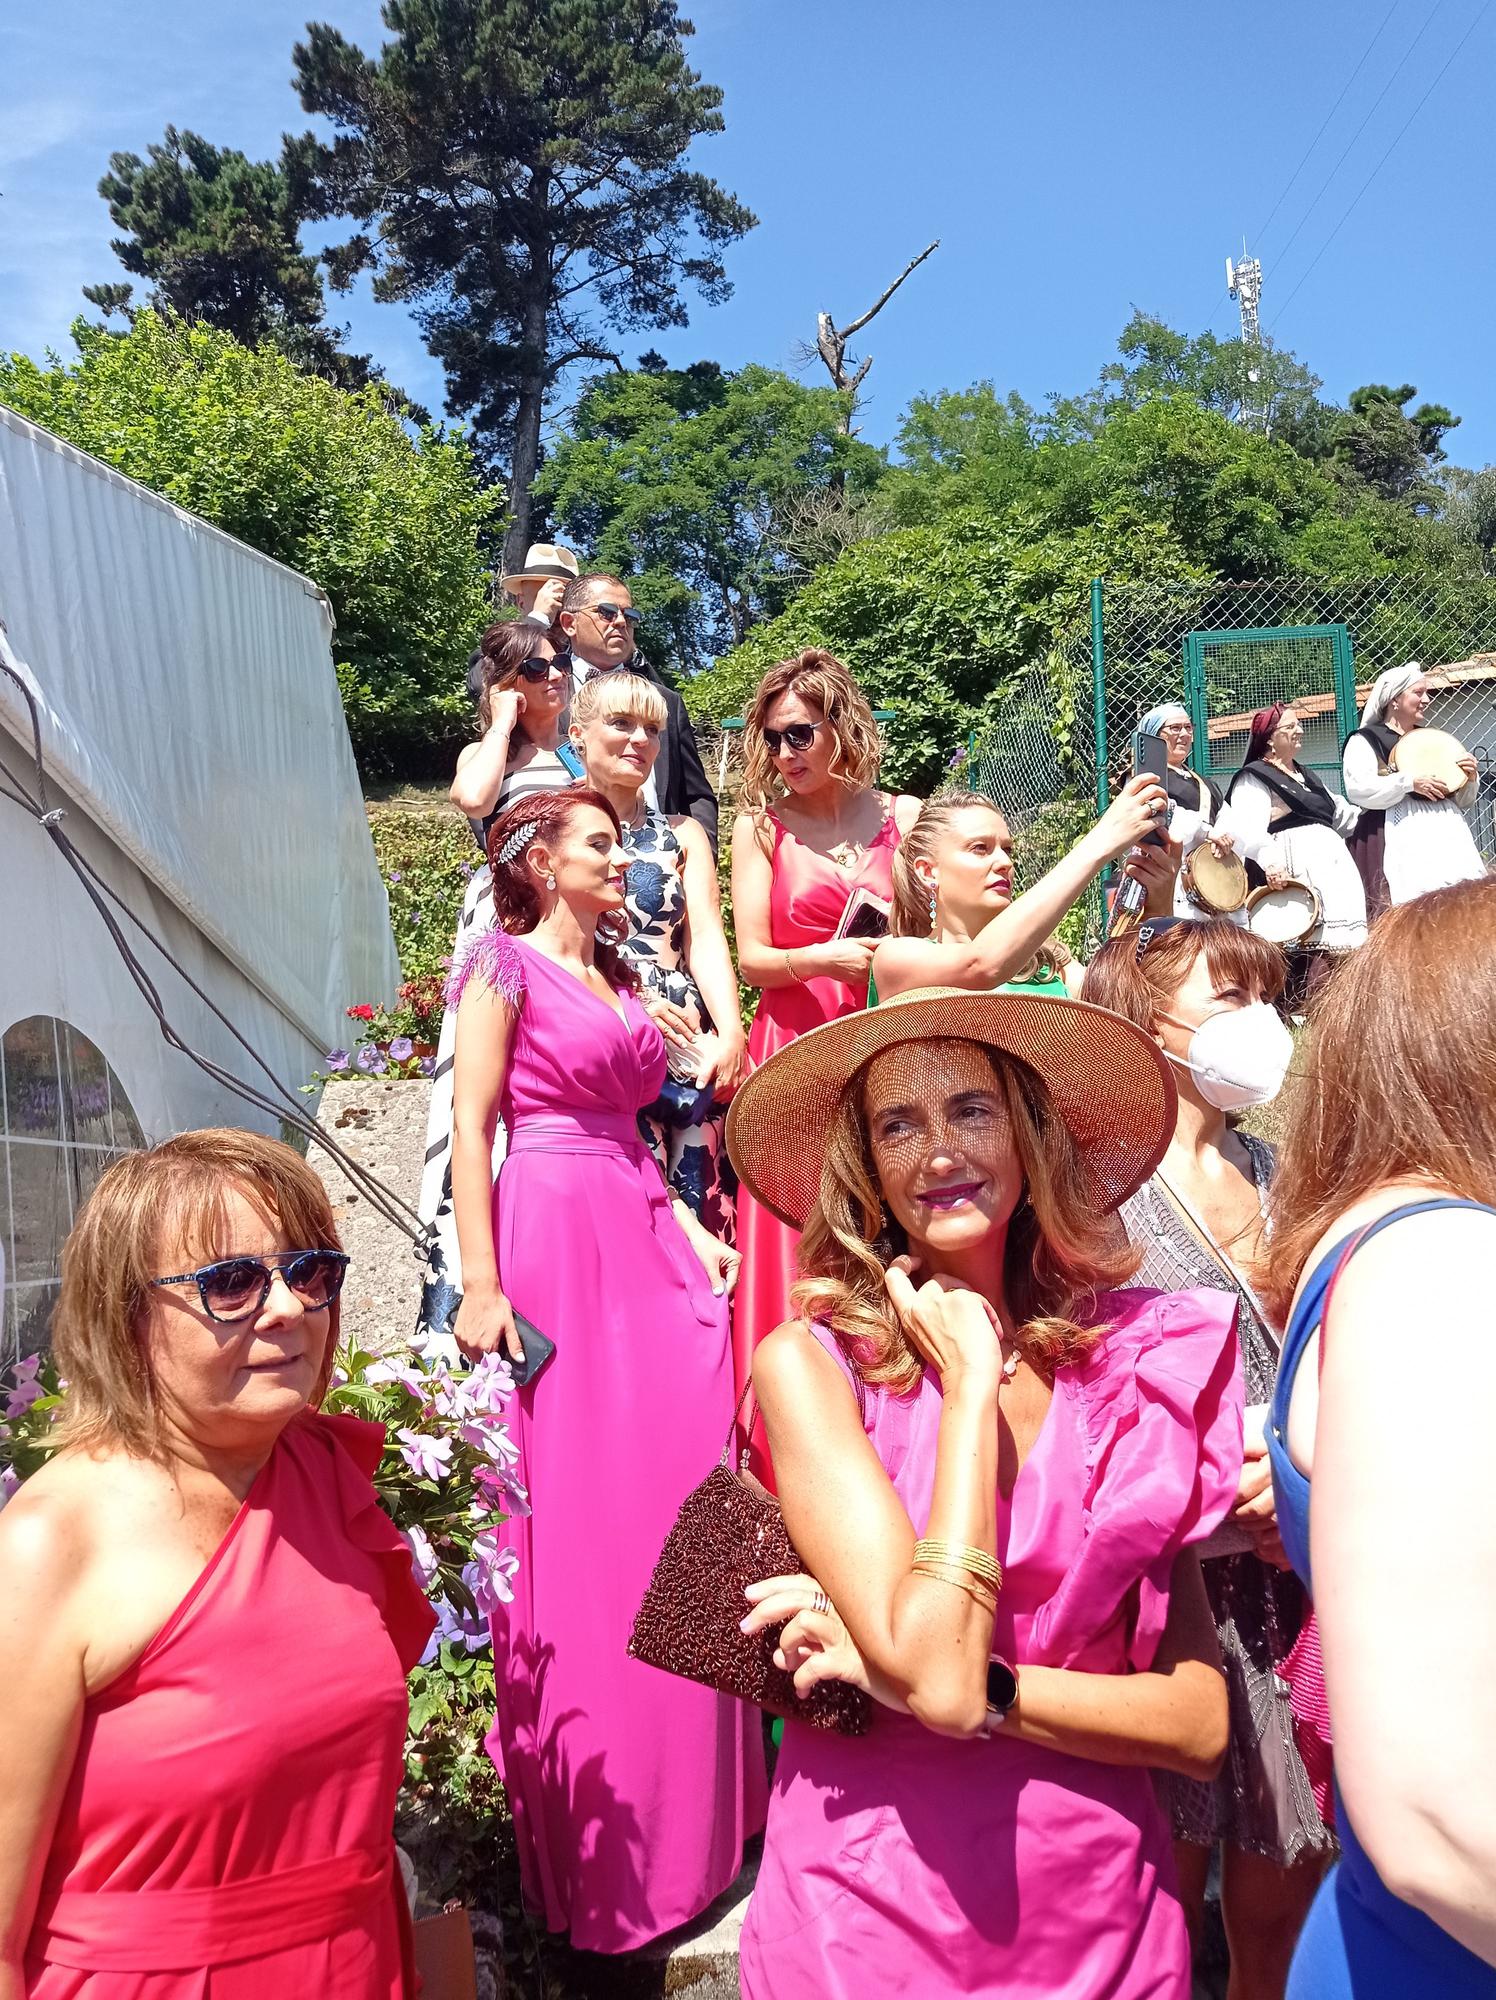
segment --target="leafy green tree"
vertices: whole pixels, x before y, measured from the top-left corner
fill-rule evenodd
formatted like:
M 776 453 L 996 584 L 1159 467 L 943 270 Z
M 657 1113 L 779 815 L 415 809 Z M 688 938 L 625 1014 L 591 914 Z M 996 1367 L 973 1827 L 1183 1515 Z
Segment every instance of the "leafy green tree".
M 627 573 L 652 634 L 665 638 L 676 662 L 690 670 L 741 641 L 751 624 L 782 607 L 792 583 L 777 525 L 792 496 L 835 491 L 839 478 L 850 473 L 854 487 L 871 486 L 883 471 L 882 454 L 842 433 L 843 405 L 834 390 L 805 387 L 779 372 L 754 365 L 732 374 L 709 362 L 670 371 L 651 354 L 637 371 L 597 377 L 586 385 L 568 433 L 554 445 L 533 491 L 557 530 L 598 565 Z
M 946 515 L 937 525 L 901 529 L 860 544 L 811 578 L 782 615 L 752 631 L 730 656 L 683 686 L 687 706 L 698 719 L 719 721 L 741 713 L 767 667 L 807 646 L 826 646 L 848 665 L 874 704 L 892 709 L 884 781 L 917 792 L 929 792 L 964 751 L 969 734 L 996 714 L 1016 674 L 1042 654 L 1083 609 L 1092 575 L 1118 573 L 1172 580 L 1188 577 L 1191 569 L 1166 531 L 1151 525 L 1122 530 L 1087 527 L 1068 533 L 1053 533 L 1031 515 L 1017 514 L 1000 524 L 982 512 Z
M 1117 402 L 1131 408 L 1158 396 L 1183 396 L 1228 418 L 1238 418 L 1252 371 L 1252 402 L 1266 412 L 1268 435 L 1278 437 L 1305 424 L 1318 399 L 1321 381 L 1288 350 L 1277 348 L 1270 340 L 1250 349 L 1240 339 L 1221 340 L 1209 331 L 1193 337 L 1179 332 L 1155 317 L 1136 311 L 1118 340 L 1119 359 L 1102 367 L 1096 397 L 1065 408 L 1080 409 L 1089 401 L 1091 424 Z
M 1443 438 L 1462 421 L 1444 406 L 1425 402 L 1410 412 L 1406 407 L 1417 393 L 1415 385 L 1370 384 L 1353 390 L 1336 430 L 1332 450 L 1333 461 L 1346 477 L 1384 499 L 1426 510 L 1437 504 L 1438 495 L 1432 479 L 1433 469 L 1444 460 Z
M 371 59 L 328 24 L 313 24 L 293 57 L 302 105 L 332 120 L 339 137 L 329 146 L 310 135 L 287 146 L 296 187 L 322 216 L 351 216 L 366 226 L 328 256 L 335 285 L 371 267 L 378 298 L 408 301 L 447 377 L 449 412 L 471 416 L 478 440 L 507 464 L 512 524 L 505 554 L 512 563 L 531 536 L 531 484 L 539 466 L 542 414 L 557 380 L 577 362 L 618 362 L 609 333 L 685 324 L 684 285 L 716 303 L 731 290 L 720 253 L 755 223 L 747 208 L 685 161 L 696 138 L 722 129 L 721 94 L 686 65 L 682 41 L 694 31 L 671 0 L 386 0 L 382 17 L 392 39 Z
M 271 339 L 301 367 L 346 387 L 360 387 L 378 375 L 367 358 L 346 353 L 325 321 L 324 293 L 317 261 L 299 247 L 300 215 L 287 178 L 275 164 L 251 160 L 236 150 L 218 148 L 195 133 L 168 126 L 162 143 L 149 145 L 145 161 L 134 153 L 115 153 L 98 188 L 121 235 L 111 246 L 128 273 L 150 281 L 150 304 L 189 321 L 203 321 L 250 347 Z M 133 293 L 129 285 L 85 287 L 84 296 L 108 315 L 131 313 Z
M 249 350 L 223 333 L 142 310 L 127 334 L 114 336 L 84 322 L 76 323 L 77 362 L 43 369 L 20 355 L 0 358 L 0 402 L 309 577 L 328 594 L 336 618 L 334 655 L 354 746 L 368 775 L 444 768 L 467 723 L 464 662 L 489 613 L 487 568 L 480 545 L 500 502 L 481 486 L 466 442 L 428 430 L 414 440 L 373 387 L 350 393 L 300 371 L 270 346 Z
M 1460 543 L 1479 549 L 1484 565 L 1496 571 L 1496 465 L 1489 465 L 1476 472 L 1451 467 L 1443 477 L 1448 496 L 1445 505 L 1445 518 L 1451 532 Z
M 895 436 L 898 464 L 888 480 L 885 492 L 898 520 L 909 523 L 930 519 L 934 513 L 978 508 L 1001 514 L 1034 496 L 1035 454 L 1043 431 L 1039 416 L 1016 392 L 1002 398 L 991 381 L 981 381 L 965 391 L 914 397 Z

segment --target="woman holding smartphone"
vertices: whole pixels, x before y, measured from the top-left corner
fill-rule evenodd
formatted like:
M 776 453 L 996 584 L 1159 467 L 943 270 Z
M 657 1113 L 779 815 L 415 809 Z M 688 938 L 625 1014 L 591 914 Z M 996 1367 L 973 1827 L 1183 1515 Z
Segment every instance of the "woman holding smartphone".
M 512 1809 L 526 1903 L 581 1950 L 623 1952 L 693 1918 L 737 1876 L 744 1841 L 763 1821 L 764 1777 L 758 1717 L 732 1698 L 658 1673 L 627 1658 L 631 1624 L 681 1500 L 720 1451 L 732 1419 L 728 1300 L 739 1259 L 671 1195 L 636 1123 L 665 1077 L 665 1042 L 639 999 L 638 978 L 620 954 L 627 862 L 616 812 L 598 792 L 578 787 L 516 803 L 494 822 L 489 839 L 498 927 L 483 933 L 455 968 L 450 995 L 457 1009 L 453 1185 L 465 1288 L 455 1332 L 462 1351 L 523 1357 L 522 1318 L 555 1345 L 546 1367 L 520 1389 L 514 1429 L 531 1509 L 499 1532 L 517 1559 L 512 1599 L 492 1616 L 497 1716 L 490 1742 Z M 510 1145 L 495 1189 L 489 1161 L 501 1115 Z

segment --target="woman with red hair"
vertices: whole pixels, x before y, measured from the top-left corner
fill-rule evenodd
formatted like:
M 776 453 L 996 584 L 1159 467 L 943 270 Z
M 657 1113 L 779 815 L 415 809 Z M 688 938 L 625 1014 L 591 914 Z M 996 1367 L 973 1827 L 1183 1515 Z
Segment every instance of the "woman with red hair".
M 493 1616 L 497 1719 L 488 1747 L 503 1770 L 527 1905 L 581 1950 L 623 1952 L 693 1918 L 737 1877 L 744 1839 L 762 1826 L 765 1786 L 758 1716 L 738 1702 L 629 1659 L 630 1626 L 681 1501 L 720 1452 L 733 1418 L 728 1300 L 739 1260 L 670 1191 L 637 1126 L 638 1112 L 658 1097 L 667 1066 L 664 1039 L 639 998 L 639 979 L 624 957 L 626 854 L 615 810 L 597 790 L 579 788 L 518 800 L 497 817 L 487 836 L 497 920 L 457 961 L 449 995 L 457 1011 L 452 1182 L 464 1285 L 454 1336 L 465 1353 L 504 1351 L 522 1377 L 515 1430 L 530 1507 L 501 1531 L 518 1558 L 513 1599 Z M 501 1115 L 510 1141 L 496 1187 L 490 1170 L 494 1133 Z M 537 1365 L 536 1330 L 555 1348 Z
M 1304 734 L 1302 721 L 1291 706 L 1279 703 L 1255 713 L 1246 758 L 1228 786 L 1226 810 L 1217 827 L 1232 837 L 1239 851 L 1263 869 L 1272 888 L 1294 880 L 1313 890 L 1319 901 L 1319 921 L 1301 945 L 1302 957 L 1293 985 L 1312 996 L 1338 960 L 1365 941 L 1367 930 L 1366 898 L 1361 878 L 1346 842 L 1359 817 L 1357 808 L 1329 792 L 1314 770 L 1297 762 Z

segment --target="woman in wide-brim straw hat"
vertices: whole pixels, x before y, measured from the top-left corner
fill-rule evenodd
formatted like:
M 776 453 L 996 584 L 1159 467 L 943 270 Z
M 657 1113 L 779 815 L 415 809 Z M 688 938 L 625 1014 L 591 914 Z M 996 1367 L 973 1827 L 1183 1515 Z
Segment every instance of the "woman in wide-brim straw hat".
M 749 1627 L 781 1626 L 780 1655 L 803 1692 L 826 1677 L 857 1681 L 883 1705 L 861 1739 L 787 1725 L 740 1963 L 746 2000 L 872 2000 L 915 1992 L 1078 2000 L 1188 2000 L 1189 1950 L 1153 1768 L 1210 1776 L 1225 1749 L 1228 1713 L 1214 1631 L 1194 1552 L 1234 1502 L 1243 1446 L 1233 1301 L 1221 1294 L 1115 1291 L 1136 1265 L 1114 1213 L 1158 1163 L 1174 1123 L 1175 1089 L 1157 1044 L 1121 1017 L 1055 996 L 917 991 L 804 1035 L 750 1077 L 729 1114 L 729 1151 L 756 1199 L 802 1232 L 798 1314 L 761 1344 L 754 1372 L 788 1530 L 811 1575 L 754 1585 Z

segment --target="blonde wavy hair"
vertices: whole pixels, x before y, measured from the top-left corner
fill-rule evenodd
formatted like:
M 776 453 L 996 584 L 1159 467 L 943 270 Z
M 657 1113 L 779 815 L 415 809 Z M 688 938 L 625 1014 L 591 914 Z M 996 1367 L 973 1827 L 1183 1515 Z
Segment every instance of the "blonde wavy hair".
M 667 720 L 667 707 L 663 693 L 654 683 L 639 675 L 621 670 L 592 674 L 573 695 L 570 712 L 570 727 L 575 733 L 602 717 L 623 716 L 663 730 Z
M 999 806 L 988 796 L 968 790 L 944 791 L 927 801 L 892 856 L 893 901 L 889 924 L 890 936 L 922 937 L 930 935 L 930 897 L 915 870 L 916 861 L 933 862 L 958 812 L 978 807 L 1007 824 Z M 1074 962 L 1072 954 L 1056 934 L 1050 936 L 1028 964 L 1009 976 L 1014 980 L 1056 976 Z
M 745 713 L 743 803 L 761 815 L 784 793 L 763 737 L 766 715 L 776 701 L 786 694 L 795 693 L 829 723 L 836 744 L 830 772 L 852 791 L 866 790 L 877 784 L 883 747 L 869 702 L 858 684 L 841 662 L 824 649 L 808 649 L 771 667 L 757 687 Z
M 1046 1374 L 1085 1358 L 1107 1329 L 1094 1319 L 1098 1294 L 1121 1284 L 1136 1271 L 1142 1254 L 1126 1241 L 1115 1214 L 1099 1214 L 1081 1171 L 1079 1152 L 1042 1079 L 1028 1065 L 978 1044 L 991 1065 L 1023 1172 L 1023 1192 L 1008 1225 L 1003 1274 L 1004 1295 L 1016 1324 L 1018 1349 L 1035 1368 Z M 884 1278 L 887 1265 L 909 1247 L 886 1207 L 873 1162 L 865 1106 L 868 1063 L 849 1079 L 827 1136 L 818 1200 L 800 1239 L 801 1278 L 791 1291 L 792 1304 L 804 1317 L 830 1326 L 863 1380 L 904 1394 L 916 1388 L 925 1366 L 889 1304 Z M 937 1040 L 924 1045 L 933 1052 L 951 1043 Z
M 56 1444 L 87 1450 L 119 1446 L 134 1456 L 164 1460 L 157 1396 L 142 1337 L 155 1297 L 151 1280 L 164 1274 L 160 1260 L 179 1251 L 187 1268 L 229 1253 L 226 1196 L 240 1192 L 295 1249 L 341 1249 L 331 1204 L 321 1180 L 289 1146 L 259 1134 L 224 1128 L 188 1132 L 147 1150 L 128 1153 L 108 1166 L 84 1206 L 63 1248 L 60 1292 L 51 1339 L 60 1375 L 67 1385 L 55 1436 Z M 328 1386 L 340 1333 L 340 1299 L 329 1305 L 328 1338 L 311 1403 L 319 1406 Z

